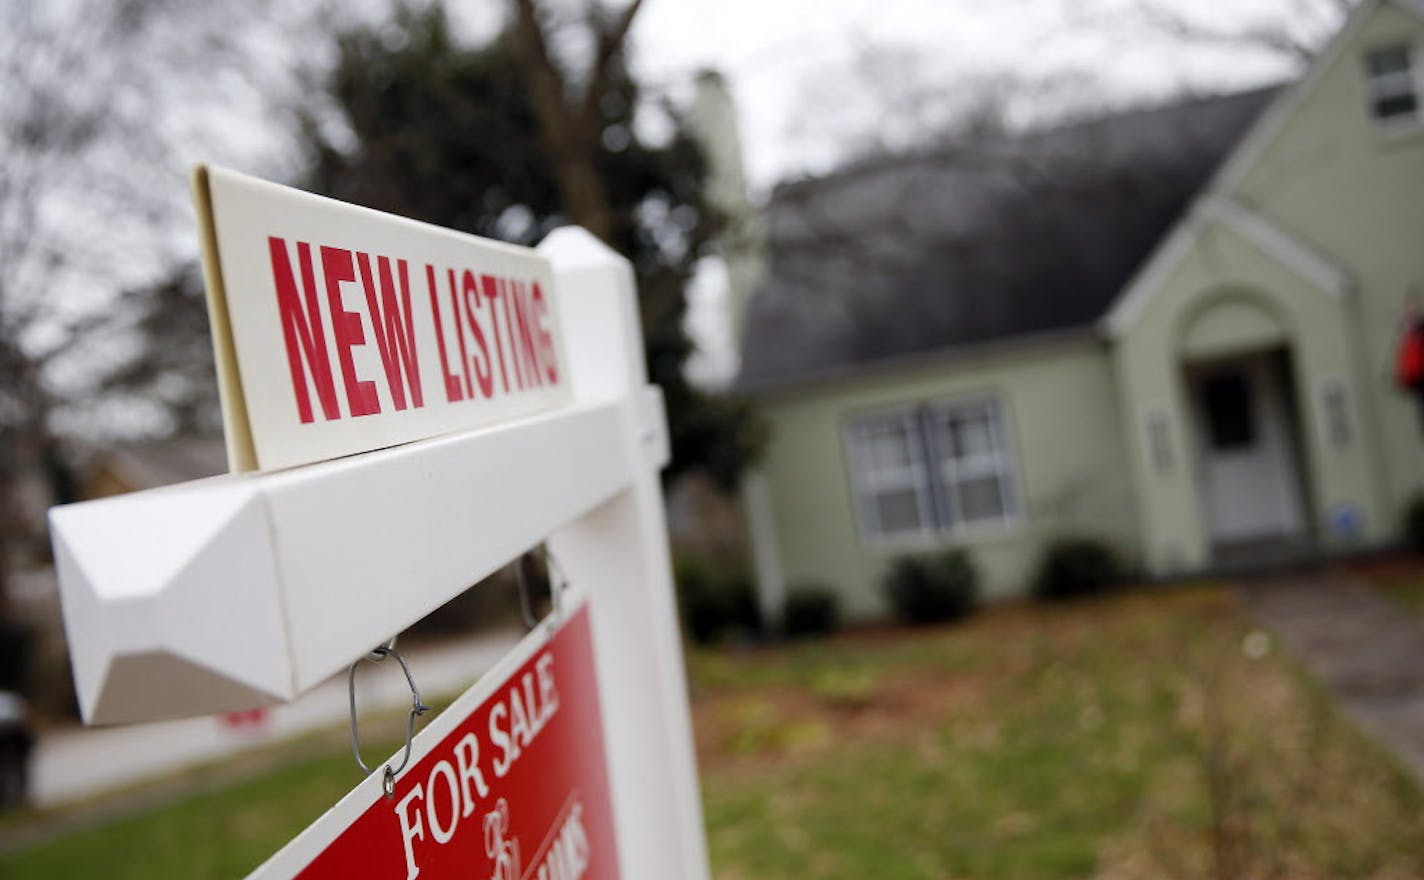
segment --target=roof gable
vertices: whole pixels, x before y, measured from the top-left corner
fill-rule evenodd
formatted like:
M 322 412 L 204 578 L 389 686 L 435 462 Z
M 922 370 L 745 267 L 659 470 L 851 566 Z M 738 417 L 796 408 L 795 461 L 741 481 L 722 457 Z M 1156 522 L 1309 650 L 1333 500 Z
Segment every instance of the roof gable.
M 1424 0 L 1364 0 L 1352 11 L 1346 22 L 1320 53 L 1303 78 L 1281 94 L 1246 133 L 1241 142 L 1159 246 L 1146 260 L 1103 318 L 1101 326 L 1111 336 L 1119 336 L 1130 328 L 1191 243 L 1202 221 L 1218 221 L 1232 228 L 1269 256 L 1319 290 L 1332 295 L 1343 295 L 1351 281 L 1344 271 L 1314 249 L 1231 196 L 1275 146 L 1308 99 L 1355 44 L 1361 31 L 1381 8 L 1391 5 L 1424 20 Z

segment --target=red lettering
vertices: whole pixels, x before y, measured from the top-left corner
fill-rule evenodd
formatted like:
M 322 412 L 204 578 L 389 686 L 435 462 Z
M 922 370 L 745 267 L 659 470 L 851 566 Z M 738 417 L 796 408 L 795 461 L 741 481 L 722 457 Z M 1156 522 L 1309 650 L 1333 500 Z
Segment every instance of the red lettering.
M 460 319 L 461 313 L 455 273 L 455 269 L 448 269 L 447 274 L 450 301 L 455 320 L 461 355 L 461 364 L 464 377 L 465 397 L 474 398 L 474 391 L 471 383 L 470 360 L 465 339 L 465 334 Z
M 414 407 L 424 406 L 415 350 L 407 262 L 398 260 L 401 299 L 398 304 L 390 259 L 383 256 L 376 257 L 380 284 L 379 297 L 368 254 L 358 252 L 356 256 L 375 338 L 394 405 L 398 411 L 407 408 L 406 388 L 408 384 Z
M 350 410 L 353 417 L 380 413 L 380 406 L 373 382 L 357 380 L 351 350 L 355 346 L 365 344 L 365 338 L 359 313 L 346 310 L 341 300 L 340 283 L 356 280 L 350 250 L 323 246 L 320 251 L 335 341 Z
M 488 302 L 492 328 L 494 332 L 496 352 L 498 356 L 502 386 L 507 393 L 509 389 L 508 375 L 506 370 L 502 337 L 500 332 L 499 319 L 495 304 L 500 295 L 499 280 L 494 276 L 486 274 L 482 276 L 481 281 L 484 295 Z
M 531 331 L 529 312 L 529 289 L 527 283 L 515 282 L 511 285 L 513 293 L 512 302 L 515 321 L 515 337 L 518 341 L 516 348 L 517 363 L 521 365 L 524 372 L 529 378 L 531 384 L 538 386 L 543 384 Z
M 503 313 L 509 352 L 513 363 L 515 377 L 518 385 L 522 390 L 526 384 L 523 374 L 517 335 L 512 321 L 514 309 L 511 301 L 516 297 L 515 283 L 507 279 L 500 279 L 500 287 L 502 292 L 501 303 L 501 309 Z
M 554 344 L 552 334 L 548 328 L 548 307 L 539 284 L 534 282 L 532 295 L 536 318 L 538 342 L 543 355 L 542 360 L 544 372 L 550 383 L 557 384 L 558 378 L 557 354 Z
M 466 319 L 473 334 L 481 359 L 472 359 L 477 382 L 483 397 L 490 398 L 493 393 L 493 378 L 487 341 L 477 317 L 479 291 L 473 272 L 467 270 L 463 272 L 462 280 Z
M 279 237 L 269 237 L 269 250 L 283 335 L 300 421 L 308 424 L 314 420 L 303 359 L 309 368 L 325 418 L 330 421 L 340 417 L 324 333 L 321 323 L 309 243 L 297 242 L 297 250 L 304 291 L 300 297 L 289 260 L 286 242 Z
M 434 265 L 427 264 L 426 269 L 428 290 L 435 329 L 441 366 L 448 402 L 458 402 L 464 399 L 463 389 L 458 376 L 450 373 L 446 341 L 438 302 L 437 285 Z M 459 327 L 459 316 L 457 311 L 455 317 L 457 332 Z

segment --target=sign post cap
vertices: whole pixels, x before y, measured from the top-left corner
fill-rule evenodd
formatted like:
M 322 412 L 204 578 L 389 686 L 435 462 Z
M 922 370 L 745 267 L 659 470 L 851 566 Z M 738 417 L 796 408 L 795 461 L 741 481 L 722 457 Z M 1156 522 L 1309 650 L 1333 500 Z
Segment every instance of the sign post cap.
M 269 526 L 261 499 L 241 478 L 218 478 L 175 490 L 157 490 L 53 509 L 50 516 L 58 572 L 66 588 L 61 593 L 81 713 L 90 724 L 122 723 L 255 707 L 290 698 L 293 685 L 287 653 L 253 649 L 254 644 L 273 644 L 269 636 L 282 630 Z

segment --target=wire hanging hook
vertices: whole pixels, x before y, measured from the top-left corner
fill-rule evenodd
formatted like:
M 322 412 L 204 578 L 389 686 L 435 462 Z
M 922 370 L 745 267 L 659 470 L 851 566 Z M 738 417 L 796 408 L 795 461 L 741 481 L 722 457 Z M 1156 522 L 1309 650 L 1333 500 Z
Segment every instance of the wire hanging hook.
M 412 695 L 412 707 L 407 717 L 405 747 L 400 764 L 393 769 L 389 764 L 385 765 L 382 786 L 385 797 L 389 799 L 394 795 L 395 776 L 405 769 L 411 758 L 415 719 L 429 710 L 422 699 L 406 661 L 394 647 L 395 639 L 393 638 L 385 644 L 369 652 L 364 658 L 378 663 L 388 656 L 394 657 L 401 667 Z M 348 687 L 353 755 L 359 768 L 368 776 L 374 771 L 361 759 L 355 687 L 356 670 L 361 660 L 359 659 L 351 664 L 348 674 Z

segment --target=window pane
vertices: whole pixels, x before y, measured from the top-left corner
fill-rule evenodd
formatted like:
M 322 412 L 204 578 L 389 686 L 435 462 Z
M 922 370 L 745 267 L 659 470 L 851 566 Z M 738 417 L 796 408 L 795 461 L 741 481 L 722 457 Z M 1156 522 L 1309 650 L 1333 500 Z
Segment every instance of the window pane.
M 880 534 L 886 535 L 907 531 L 919 531 L 922 526 L 920 514 L 918 493 L 913 489 L 879 493 L 873 501 L 878 519 Z
M 1003 500 L 1004 496 L 1001 485 L 1001 477 L 994 476 L 966 480 L 959 483 L 958 491 L 961 513 L 965 521 L 970 523 L 981 520 L 1002 519 L 1006 513 Z
M 873 422 L 867 429 L 865 438 L 866 446 L 866 464 L 870 469 L 878 471 L 903 469 L 912 463 L 913 457 L 909 437 L 902 419 Z
M 942 455 L 955 458 L 964 458 L 993 452 L 995 446 L 993 433 L 987 414 L 983 409 L 977 407 L 966 412 L 950 414 L 945 420 L 945 431 L 948 441 L 941 450 Z
M 1407 45 L 1397 45 L 1370 51 L 1366 57 L 1366 67 L 1369 74 L 1372 78 L 1393 73 L 1406 72 L 1410 70 L 1410 55 Z
M 1417 100 L 1414 94 L 1406 94 L 1377 99 L 1374 105 L 1374 115 L 1381 119 L 1399 116 L 1414 116 L 1417 109 Z
M 1255 442 L 1255 428 L 1251 388 L 1246 377 L 1239 372 L 1208 378 L 1201 385 L 1201 395 L 1205 410 L 1210 446 L 1217 450 L 1230 450 L 1251 447 Z

